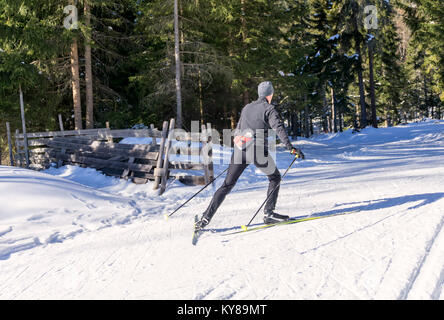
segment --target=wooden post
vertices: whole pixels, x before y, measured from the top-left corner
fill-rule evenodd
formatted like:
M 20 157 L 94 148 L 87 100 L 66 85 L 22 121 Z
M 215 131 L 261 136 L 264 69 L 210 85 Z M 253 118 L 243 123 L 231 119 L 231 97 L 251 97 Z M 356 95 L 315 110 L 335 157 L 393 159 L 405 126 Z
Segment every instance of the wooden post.
M 6 122 L 7 137 L 8 143 L 9 152 L 10 164 L 12 166 L 14 166 L 13 152 L 12 147 L 12 142 L 10 128 L 10 123 L 8 122 Z
M 121 178 L 125 178 L 123 179 L 128 180 L 128 176 L 130 172 L 130 168 L 131 164 L 133 164 L 135 160 L 135 157 L 129 157 L 128 163 L 128 167 L 124 169 L 123 174 L 122 172 Z
M 208 144 L 209 144 L 208 148 L 209 148 L 208 154 L 209 158 L 208 168 L 209 172 L 209 176 L 210 180 L 214 179 L 214 169 L 212 153 L 213 145 L 213 139 L 211 123 L 207 123 L 207 127 L 208 135 L 207 133 L 208 140 Z M 213 186 L 215 185 L 213 180 Z
M 57 168 L 61 168 L 59 167 L 63 166 L 63 156 L 64 156 L 66 152 L 66 148 L 61 148 L 60 158 L 58 159 L 57 164 Z
M 106 133 L 107 137 L 107 141 L 110 143 L 113 143 L 113 139 L 112 135 L 108 134 L 110 131 L 110 125 L 108 121 L 106 123 L 107 135 Z
M 64 129 L 62 118 L 62 115 L 60 114 L 58 114 L 58 116 L 60 131 L 62 131 L 63 133 Z
M 207 184 L 211 181 L 210 178 L 210 174 L 208 165 L 209 161 L 208 144 L 208 134 L 206 126 L 203 123 L 201 126 L 202 133 L 201 134 L 202 150 L 204 169 L 204 174 L 205 184 Z
M 151 145 L 155 146 L 157 143 L 156 139 L 154 135 L 154 129 L 155 131 L 154 124 L 150 124 L 150 127 L 152 135 L 152 141 Z
M 16 152 L 17 162 L 18 166 L 22 167 L 23 163 L 22 154 L 21 156 L 18 136 L 19 134 L 19 129 L 16 129 L 15 134 L 15 138 Z
M 173 117 L 170 121 L 168 136 L 165 147 L 165 151 L 163 164 L 162 168 L 161 187 L 159 193 L 159 195 L 163 194 L 166 188 L 167 178 L 168 180 L 169 162 L 169 153 L 171 145 L 171 143 L 174 138 L 175 119 Z
M 20 96 L 20 105 L 21 113 L 22 127 L 24 139 L 24 148 L 26 163 L 26 168 L 30 167 L 29 166 L 29 162 L 28 143 L 27 134 L 26 130 L 25 115 L 24 108 L 23 95 L 22 91 L 21 86 L 19 86 Z
M 161 180 L 161 176 L 156 174 L 156 169 L 158 170 L 157 171 L 162 168 L 162 163 L 164 151 L 165 143 L 167 138 L 168 132 L 168 122 L 164 120 L 162 130 L 162 137 L 161 139 L 159 152 L 155 171 L 155 178 L 153 188 L 155 190 L 159 188 L 159 185 Z

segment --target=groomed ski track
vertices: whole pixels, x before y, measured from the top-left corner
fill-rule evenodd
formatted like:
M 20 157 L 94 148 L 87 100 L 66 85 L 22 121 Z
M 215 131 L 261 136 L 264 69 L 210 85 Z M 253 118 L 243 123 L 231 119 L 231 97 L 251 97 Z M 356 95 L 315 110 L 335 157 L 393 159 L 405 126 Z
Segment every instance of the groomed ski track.
M 90 228 L 86 222 L 77 224 L 77 233 L 64 235 L 62 226 L 45 225 L 45 219 L 36 219 L 41 212 L 31 212 L 21 220 L 0 219 L 0 299 L 440 299 L 444 299 L 444 121 L 427 121 L 405 126 L 375 129 L 368 128 L 357 134 L 347 132 L 299 140 L 293 143 L 303 149 L 307 160 L 297 162 L 288 173 L 280 189 L 277 212 L 294 216 L 317 214 L 327 215 L 357 210 L 359 212 L 228 236 L 220 236 L 247 222 L 265 198 L 268 181 L 252 167 L 248 168 L 220 208 L 210 225 L 213 232 L 203 233 L 196 247 L 191 244 L 194 215 L 204 211 L 214 190 L 209 188 L 165 222 L 163 215 L 171 212 L 201 187 L 184 187 L 175 181 L 161 197 L 154 194 L 150 185 L 140 186 L 118 182 L 100 187 L 101 204 L 88 197 L 89 206 L 73 214 L 84 215 L 109 210 L 117 213 L 132 210 L 124 219 L 110 219 L 104 227 Z M 34 182 L 41 176 L 76 180 L 82 168 L 63 168 L 35 174 Z M 283 172 L 293 158 L 287 151 L 280 149 L 276 156 L 279 169 Z M 214 151 L 214 158 L 229 157 L 231 150 L 223 149 Z M 48 228 L 50 234 L 34 232 L 36 226 Z M 29 235 L 30 245 L 15 246 Z M 13 235 L 19 226 L 29 234 Z M 225 164 L 215 165 L 216 174 L 226 168 Z M 76 195 L 78 201 L 81 206 L 85 200 Z M 103 198 L 102 193 L 118 198 Z M 262 221 L 259 214 L 253 224 Z M 47 194 L 43 201 L 52 201 Z M 9 168 L 2 167 L 5 176 Z

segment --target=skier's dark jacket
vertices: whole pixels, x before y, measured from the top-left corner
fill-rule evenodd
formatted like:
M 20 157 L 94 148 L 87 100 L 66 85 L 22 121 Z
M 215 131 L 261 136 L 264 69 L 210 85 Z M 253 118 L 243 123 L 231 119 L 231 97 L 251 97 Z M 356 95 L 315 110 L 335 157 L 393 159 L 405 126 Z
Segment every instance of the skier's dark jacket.
M 242 110 L 241 114 L 235 133 L 235 140 L 246 140 L 238 138 L 246 138 L 248 145 L 249 137 L 248 131 L 255 133 L 259 129 L 265 130 L 265 137 L 261 139 L 260 135 L 254 135 L 254 141 L 256 145 L 263 144 L 267 147 L 267 130 L 271 128 L 271 129 L 275 130 L 281 142 L 290 150 L 292 149 L 292 145 L 285 130 L 284 125 L 280 118 L 278 113 L 273 105 L 269 104 L 265 97 L 260 97 L 259 99 L 245 106 Z

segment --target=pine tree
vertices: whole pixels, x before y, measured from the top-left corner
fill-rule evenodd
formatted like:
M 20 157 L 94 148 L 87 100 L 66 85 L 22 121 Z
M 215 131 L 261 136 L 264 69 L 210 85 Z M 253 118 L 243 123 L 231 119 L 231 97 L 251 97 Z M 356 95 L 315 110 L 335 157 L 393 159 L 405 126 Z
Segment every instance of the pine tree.
M 440 1 L 426 0 L 399 0 L 395 2 L 403 10 L 405 20 L 410 28 L 412 33 L 411 37 L 408 64 L 413 89 L 416 90 L 418 101 L 424 101 L 421 106 L 423 114 L 427 116 L 430 110 L 440 110 L 444 96 L 444 74 L 442 67 L 444 64 L 444 54 L 442 48 L 444 41 L 444 22 L 442 18 L 444 15 L 444 8 Z M 432 112 L 435 116 L 440 115 L 440 112 Z
M 86 95 L 86 128 L 91 130 L 94 126 L 94 110 L 93 87 L 92 59 L 91 50 L 91 30 L 90 32 L 91 24 L 91 8 L 89 2 L 91 0 L 84 0 L 84 8 L 85 30 L 84 34 L 85 38 L 85 45 L 84 43 L 85 50 L 85 73 Z
M 345 52 L 349 51 L 352 54 L 348 57 L 354 60 L 355 64 L 355 68 L 358 80 L 358 81 L 360 116 L 360 127 L 362 128 L 367 125 L 367 112 L 365 98 L 363 71 L 363 54 L 362 56 L 363 44 L 365 43 L 366 33 L 363 26 L 363 10 L 364 0 L 344 0 L 346 1 L 336 2 L 333 5 L 338 20 L 339 28 L 341 35 L 340 41 L 341 47 Z
M 43 4 L 39 1 L 28 1 L 20 2 L 9 0 L 1 0 L 0 5 L 0 77 L 1 85 L 0 112 L 12 125 L 13 129 L 17 127 L 19 113 L 17 109 L 18 93 L 19 85 L 23 90 L 27 125 L 42 130 L 55 128 L 57 115 L 60 110 L 59 106 L 69 95 L 69 87 L 65 84 L 69 82 L 69 64 L 67 64 L 66 55 L 69 51 L 70 40 L 66 37 L 62 25 L 64 15 L 63 10 L 58 1 L 47 1 Z M 65 55 L 59 53 L 64 51 Z
M 400 109 L 402 87 L 404 86 L 404 79 L 402 66 L 400 62 L 399 52 L 398 48 L 399 40 L 394 22 L 394 12 L 392 4 L 382 1 L 379 7 L 380 31 L 378 31 L 378 52 L 379 60 L 377 74 L 378 79 L 381 84 L 378 89 L 379 102 L 383 110 L 384 117 L 387 125 L 391 125 L 393 122 L 397 123 L 401 120 Z

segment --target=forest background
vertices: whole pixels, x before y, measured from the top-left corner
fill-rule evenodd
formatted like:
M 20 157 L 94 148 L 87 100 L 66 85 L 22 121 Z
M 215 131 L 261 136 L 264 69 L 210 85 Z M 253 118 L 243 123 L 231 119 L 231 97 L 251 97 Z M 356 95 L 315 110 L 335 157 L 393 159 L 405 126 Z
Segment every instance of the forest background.
M 159 128 L 164 120 L 174 117 L 180 127 L 189 130 L 191 120 L 209 122 L 218 130 L 235 127 L 242 107 L 257 98 L 257 85 L 264 80 L 272 81 L 275 88 L 274 102 L 287 126 L 290 135 L 308 137 L 317 132 L 334 132 L 371 126 L 390 126 L 427 117 L 441 119 L 444 96 L 444 8 L 442 1 L 426 0 L 164 0 L 0 0 L 0 145 L 4 163 L 7 156 L 6 122 L 10 123 L 12 132 L 22 128 L 19 97 L 22 92 L 28 133 L 59 129 L 58 114 L 62 115 L 64 129 L 75 129 L 105 127 L 107 121 L 112 128 L 130 128 L 138 124 L 154 124 Z

